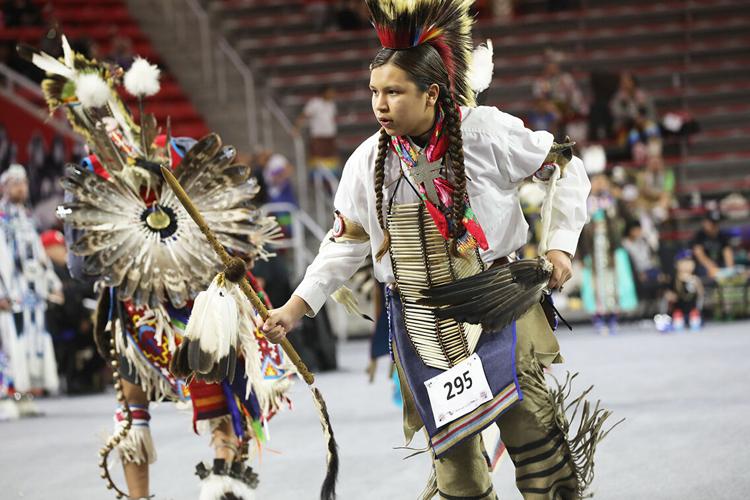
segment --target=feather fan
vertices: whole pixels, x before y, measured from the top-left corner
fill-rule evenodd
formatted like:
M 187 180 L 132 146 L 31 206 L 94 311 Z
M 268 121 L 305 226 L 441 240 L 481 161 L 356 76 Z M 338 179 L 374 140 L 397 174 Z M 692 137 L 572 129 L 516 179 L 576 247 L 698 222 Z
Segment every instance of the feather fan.
M 486 331 L 496 331 L 506 326 L 521 316 L 532 306 L 541 300 L 541 296 L 552 274 L 552 266 L 547 259 L 541 257 L 536 259 L 526 259 L 495 267 L 481 273 L 447 284 L 428 289 L 422 292 L 425 298 L 420 300 L 421 304 L 440 307 L 435 313 L 439 319 L 452 318 L 456 321 L 482 325 Z

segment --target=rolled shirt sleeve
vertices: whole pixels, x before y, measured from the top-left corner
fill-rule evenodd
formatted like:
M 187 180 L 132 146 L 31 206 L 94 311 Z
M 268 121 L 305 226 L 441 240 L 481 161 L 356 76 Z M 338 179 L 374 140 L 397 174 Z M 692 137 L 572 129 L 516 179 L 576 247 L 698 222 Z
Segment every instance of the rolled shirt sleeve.
M 580 234 L 587 219 L 586 202 L 591 186 L 582 161 L 576 156 L 566 166 L 562 176 L 558 181 L 553 195 L 550 228 L 548 238 L 548 249 L 555 249 L 564 251 L 572 256 L 575 252 Z M 542 166 L 554 142 L 552 134 L 545 131 L 533 131 L 525 127 L 522 120 L 500 112 L 500 119 L 507 125 L 507 143 L 499 145 L 504 149 L 507 160 L 504 166 L 511 184 L 519 184 L 532 175 Z M 541 183 L 547 191 L 548 183 Z
M 506 162 L 504 166 L 512 183 L 517 184 L 531 176 L 541 167 L 553 144 L 554 138 L 552 134 L 546 131 L 533 131 L 525 127 L 522 121 L 518 118 L 498 111 L 502 116 L 507 125 L 507 142 L 505 146 L 505 154 Z
M 347 281 L 362 266 L 370 252 L 370 241 L 359 243 L 348 242 L 336 243 L 328 241 L 324 241 L 320 248 L 319 252 L 312 264 L 308 267 L 303 280 L 297 288 L 294 293 L 305 301 L 311 310 L 309 316 L 315 316 L 330 295 Z
M 574 156 L 565 168 L 564 176 L 559 179 L 553 196 L 550 229 L 548 237 L 548 248 L 561 250 L 573 256 L 577 247 L 580 234 L 587 219 L 587 199 L 590 191 L 591 185 L 583 164 L 580 158 Z

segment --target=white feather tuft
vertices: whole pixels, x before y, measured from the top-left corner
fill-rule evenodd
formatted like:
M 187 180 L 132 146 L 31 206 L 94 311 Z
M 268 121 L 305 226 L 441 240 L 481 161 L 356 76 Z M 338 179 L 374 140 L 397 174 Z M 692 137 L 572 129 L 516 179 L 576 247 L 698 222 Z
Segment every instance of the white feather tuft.
M 519 189 L 519 197 L 521 202 L 532 207 L 540 207 L 545 199 L 546 192 L 537 182 L 526 182 Z
M 17 403 L 12 399 L 2 399 L 0 402 L 0 422 L 11 420 L 15 420 L 19 419 L 21 415 Z
M 605 171 L 607 163 L 606 152 L 604 148 L 600 145 L 593 145 L 586 148 L 582 151 L 581 156 L 586 171 L 589 175 L 593 175 L 601 173 Z
M 199 500 L 219 500 L 227 497 L 230 493 L 236 498 L 244 500 L 255 500 L 255 493 L 245 484 L 239 480 L 226 475 L 216 475 L 212 473 L 201 482 L 201 490 Z
M 471 67 L 469 73 L 469 79 L 470 85 L 473 91 L 478 94 L 487 89 L 491 84 L 494 67 L 493 58 L 493 48 L 491 40 L 487 39 L 486 43 L 478 45 L 473 51 Z
M 160 75 L 160 71 L 156 65 L 151 64 L 144 58 L 136 57 L 131 67 L 124 75 L 124 84 L 127 91 L 132 95 L 139 97 L 147 97 L 152 96 L 158 93 L 160 89 L 160 84 L 159 79 Z
M 64 61 L 65 65 L 70 68 L 74 70 L 74 53 L 70 46 L 68 41 L 65 35 L 61 36 Z
M 240 320 L 238 307 L 235 298 L 237 294 L 232 292 L 237 285 L 219 278 L 222 275 L 217 275 L 207 290 L 199 293 L 194 302 L 192 311 L 184 334 L 192 341 L 199 342 L 202 351 L 214 354 L 217 363 L 220 358 L 228 355 L 231 347 L 237 347 Z
M 364 314 L 359 307 L 359 303 L 357 298 L 354 294 L 351 289 L 345 286 L 341 286 L 330 296 L 333 300 L 345 307 L 347 313 L 353 316 L 361 317 Z
M 92 108 L 101 107 L 107 104 L 111 93 L 110 88 L 104 80 L 96 73 L 86 73 L 79 76 L 76 81 L 76 95 L 84 108 Z
M 75 71 L 59 61 L 45 53 L 34 53 L 30 59 L 33 64 L 47 73 L 63 76 L 68 79 L 74 79 L 76 74 Z

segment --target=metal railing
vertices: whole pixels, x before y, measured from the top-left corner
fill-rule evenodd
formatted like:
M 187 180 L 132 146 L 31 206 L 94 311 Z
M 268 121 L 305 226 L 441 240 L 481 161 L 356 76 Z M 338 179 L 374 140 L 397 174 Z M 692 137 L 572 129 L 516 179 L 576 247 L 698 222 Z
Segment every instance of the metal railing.
M 261 145 L 286 155 L 296 166 L 298 173 L 294 182 L 300 206 L 307 210 L 312 209 L 306 176 L 307 166 L 304 141 L 295 131 L 290 121 L 268 91 L 259 93 L 253 71 L 221 33 L 212 28 L 210 15 L 198 0 L 164 0 L 159 3 L 163 10 L 165 30 L 174 34 L 173 42 L 187 54 L 191 50 L 198 55 L 199 70 L 204 88 L 213 89 L 213 99 L 219 107 L 237 106 L 240 100 L 244 101 L 244 122 L 247 146 L 251 148 Z M 241 92 L 232 86 L 232 80 L 240 80 L 242 84 Z
M 303 210 L 291 203 L 284 202 L 268 203 L 262 206 L 262 210 L 267 214 L 289 213 L 290 217 L 290 237 L 274 241 L 273 248 L 280 250 L 291 249 L 292 253 L 293 271 L 290 277 L 293 285 L 301 281 L 308 266 L 316 256 L 317 251 L 310 251 L 309 238 L 319 243 L 323 241 L 326 235 L 324 230 Z M 327 309 L 334 334 L 344 342 L 349 336 L 353 321 L 343 306 L 332 306 Z M 313 248 L 317 249 L 317 245 Z
M 295 283 L 301 280 L 307 267 L 313 260 L 317 252 L 311 251 L 306 238 L 311 237 L 319 243 L 325 236 L 325 231 L 303 210 L 291 203 L 285 202 L 265 203 L 261 209 L 267 214 L 289 213 L 291 222 L 290 232 L 291 236 L 287 238 L 276 240 L 274 247 L 280 249 L 292 249 L 294 265 L 292 279 Z
M 284 140 L 291 138 L 295 171 L 295 185 L 299 206 L 310 211 L 311 206 L 310 193 L 307 182 L 308 167 L 304 143 L 299 134 L 295 132 L 293 125 L 281 109 L 276 101 L 270 98 L 265 99 L 263 111 L 264 124 L 263 129 L 264 135 L 263 140 L 265 145 L 277 151 L 283 149 L 278 142 L 278 137 L 274 133 L 275 127 L 270 126 L 270 121 L 276 121 L 285 134 Z M 322 219 L 316 218 L 317 223 L 322 225 Z
M 222 34 L 212 26 L 211 17 L 202 3 L 197 0 L 166 0 L 160 2 L 164 16 L 161 26 L 164 39 L 180 49 L 175 56 L 181 58 L 183 67 L 193 67 L 200 76 L 200 93 L 205 94 L 213 110 L 227 110 L 228 113 L 242 108 L 243 124 L 246 128 L 241 137 L 247 148 L 242 148 L 242 143 L 235 143 L 240 149 L 263 147 L 284 154 L 294 164 L 296 173 L 293 181 L 299 205 L 305 215 L 312 214 L 318 224 L 329 219 L 331 197 L 319 201 L 320 196 L 313 197 L 310 187 L 305 143 L 279 105 L 268 92 L 258 88 L 253 71 Z M 317 217 L 324 212 L 314 207 L 315 203 L 328 205 L 325 217 Z M 228 136 L 235 130 L 220 130 L 223 136 Z M 319 192 L 334 192 L 327 189 Z
M 180 48 L 181 53 L 175 54 L 187 68 L 190 60 L 194 72 L 200 76 L 200 89 L 217 109 L 236 110 L 244 99 L 243 115 L 248 147 L 261 146 L 285 155 L 295 166 L 294 184 L 299 206 L 288 203 L 269 203 L 262 207 L 268 213 L 288 212 L 291 217 L 291 237 L 277 241 L 276 248 L 291 250 L 293 283 L 301 280 L 307 267 L 315 257 L 319 244 L 326 235 L 322 227 L 329 227 L 333 207 L 332 198 L 338 186 L 338 179 L 329 172 L 308 172 L 305 142 L 267 88 L 261 89 L 257 84 L 254 72 L 218 29 L 214 29 L 210 15 L 199 0 L 162 0 L 163 18 L 161 22 L 162 38 Z M 337 308 L 331 308 L 331 319 L 339 336 L 345 337 L 347 326 L 345 314 Z M 128 0 L 133 5 L 148 5 L 144 0 Z
M 230 105 L 230 80 L 235 77 L 242 81 L 242 95 L 244 103 L 244 117 L 245 137 L 248 147 L 258 144 L 258 109 L 254 78 L 251 70 L 221 35 L 213 33 L 209 15 L 197 0 L 163 0 L 158 4 L 162 7 L 164 33 L 172 35 L 171 43 L 183 50 L 185 57 L 189 57 L 190 51 L 198 54 L 198 63 L 203 89 L 213 89 L 213 100 L 220 105 Z M 198 50 L 194 51 L 197 44 Z
M 324 227 L 330 223 L 333 216 L 332 212 L 333 208 L 332 198 L 338 190 L 339 180 L 331 171 L 321 168 L 314 170 L 311 174 L 313 182 L 313 192 L 315 193 L 314 208 L 315 220 Z
M 223 37 L 219 37 L 215 54 L 217 62 L 221 64 L 222 70 L 216 72 L 218 77 L 222 78 L 224 85 L 223 91 L 220 95 L 220 102 L 226 105 L 230 103 L 227 98 L 226 83 L 226 73 L 227 67 L 226 62 L 228 61 L 231 65 L 241 76 L 243 83 L 245 110 L 248 133 L 248 140 L 250 145 L 257 145 L 259 140 L 257 114 L 257 101 L 254 77 L 249 67 L 243 63 L 236 51 L 231 47 Z

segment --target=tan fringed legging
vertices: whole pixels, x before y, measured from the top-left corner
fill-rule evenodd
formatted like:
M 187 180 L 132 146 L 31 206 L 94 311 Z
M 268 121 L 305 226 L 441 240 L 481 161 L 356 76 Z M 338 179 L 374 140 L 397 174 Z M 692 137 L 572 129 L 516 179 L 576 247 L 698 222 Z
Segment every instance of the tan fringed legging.
M 525 500 L 565 500 L 577 498 L 578 479 L 565 437 L 557 422 L 553 399 L 544 380 L 543 368 L 562 361 L 559 351 L 559 345 L 540 306 L 535 306 L 517 321 L 516 362 L 519 382 L 524 398 L 501 416 L 497 422 L 503 440 L 516 467 L 516 483 Z M 440 459 L 433 459 L 434 477 L 423 493 L 423 499 L 437 497 L 448 500 L 496 500 L 480 434 L 476 435 L 456 445 Z M 404 403 L 404 429 L 407 441 L 423 427 L 401 369 L 396 357 Z

